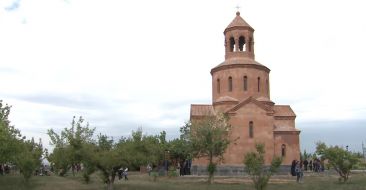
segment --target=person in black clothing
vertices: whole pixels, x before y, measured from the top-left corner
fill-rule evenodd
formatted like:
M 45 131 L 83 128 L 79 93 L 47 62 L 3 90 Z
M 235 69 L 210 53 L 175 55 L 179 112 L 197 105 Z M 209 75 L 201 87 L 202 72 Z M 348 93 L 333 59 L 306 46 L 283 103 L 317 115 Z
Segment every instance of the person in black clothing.
M 9 174 L 10 172 L 10 167 L 7 165 L 5 165 L 4 168 L 5 174 Z
M 0 175 L 4 175 L 4 169 L 2 164 L 0 164 Z
M 319 159 L 316 158 L 313 162 L 313 168 L 315 172 L 319 172 L 320 167 L 320 163 Z
M 296 176 L 295 168 L 296 166 L 296 160 L 294 160 L 292 161 L 291 170 L 291 174 L 292 176 Z
M 303 163 L 304 165 L 304 170 L 307 171 L 308 167 L 308 162 L 306 158 Z
M 121 167 L 118 171 L 118 176 L 119 180 L 121 180 L 123 176 L 123 168 Z

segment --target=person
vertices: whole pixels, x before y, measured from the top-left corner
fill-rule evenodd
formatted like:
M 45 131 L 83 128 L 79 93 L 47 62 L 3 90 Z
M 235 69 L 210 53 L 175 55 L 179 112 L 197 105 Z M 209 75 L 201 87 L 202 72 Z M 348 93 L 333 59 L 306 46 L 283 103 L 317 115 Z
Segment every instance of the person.
M 122 177 L 123 173 L 123 169 L 122 166 L 119 170 L 118 168 L 118 176 L 119 180 L 121 180 L 123 176 Z
M 127 166 L 123 172 L 123 175 L 126 181 L 127 179 L 128 181 L 128 176 L 127 178 L 128 173 L 128 169 Z
M 320 172 L 324 172 L 325 168 L 324 164 L 324 160 L 321 160 L 319 164 L 320 164 Z
M 320 160 L 317 158 L 316 158 L 313 164 L 314 166 L 315 173 L 316 172 L 320 172 Z
M 183 159 L 180 163 L 180 176 L 184 176 L 184 162 Z
M 309 162 L 309 168 L 311 172 L 313 169 L 313 161 L 311 159 Z
M 291 174 L 292 176 L 296 176 L 295 168 L 296 166 L 296 160 L 294 160 L 292 161 L 291 170 Z
M 303 173 L 302 170 L 302 166 L 300 162 L 298 160 L 296 163 L 295 170 L 297 178 L 297 182 L 300 183 L 302 182 Z
M 147 166 L 147 171 L 149 175 L 150 176 L 152 169 L 152 168 L 149 163 Z
M 319 170 L 320 166 L 319 168 L 320 163 L 318 159 L 314 160 L 316 161 L 315 164 L 315 171 L 318 172 L 319 172 Z
M 4 168 L 5 174 L 9 174 L 10 172 L 10 167 L 7 165 L 5 165 Z
M 309 163 L 307 159 L 305 159 L 303 163 L 304 165 L 304 170 L 307 171 L 308 169 L 308 163 Z
M 180 175 L 180 169 L 181 167 L 179 162 L 177 162 L 176 173 L 178 175 Z

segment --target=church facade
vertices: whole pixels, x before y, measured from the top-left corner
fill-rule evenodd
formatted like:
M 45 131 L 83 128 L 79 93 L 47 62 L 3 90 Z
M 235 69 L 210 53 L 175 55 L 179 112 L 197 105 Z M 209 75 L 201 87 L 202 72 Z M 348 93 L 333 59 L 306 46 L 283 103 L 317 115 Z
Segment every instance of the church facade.
M 234 142 L 230 144 L 225 153 L 223 162 L 218 167 L 218 173 L 225 175 L 234 175 L 243 173 L 244 167 L 243 162 L 244 156 L 247 152 L 255 150 L 255 143 L 264 143 L 266 152 L 265 159 L 265 163 L 269 165 L 274 155 L 283 157 L 282 165 L 286 166 L 291 165 L 292 160 L 296 159 L 299 160 L 300 154 L 299 136 L 300 132 L 295 126 L 295 121 L 296 115 L 289 105 L 276 105 L 270 98 L 270 82 L 269 77 L 270 69 L 255 60 L 254 47 L 254 30 L 240 15 L 238 11 L 235 18 L 224 31 L 225 41 L 225 61 L 211 69 L 212 81 L 212 105 L 194 104 L 191 105 L 190 116 L 191 121 L 214 115 L 219 112 L 228 114 L 230 118 L 229 121 L 232 127 L 231 138 Z M 192 173 L 198 175 L 206 170 L 207 164 L 207 159 L 202 158 L 193 160 L 192 168 Z

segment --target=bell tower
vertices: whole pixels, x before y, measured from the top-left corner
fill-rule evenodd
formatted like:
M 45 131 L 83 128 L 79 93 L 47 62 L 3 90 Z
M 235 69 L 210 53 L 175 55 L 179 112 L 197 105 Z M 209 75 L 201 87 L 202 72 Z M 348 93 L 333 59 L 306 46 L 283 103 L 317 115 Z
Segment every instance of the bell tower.
M 240 11 L 236 12 L 236 16 L 232 22 L 228 25 L 224 32 L 225 38 L 225 59 L 229 59 L 235 57 L 246 57 L 254 59 L 254 41 L 253 36 L 254 30 L 240 15 Z
M 240 16 L 240 12 L 238 10 L 235 17 L 229 25 L 224 29 L 225 61 L 212 69 L 211 71 L 212 79 L 212 86 L 213 104 L 214 108 L 223 111 L 251 97 L 268 105 L 273 105 L 273 103 L 270 99 L 269 76 L 270 69 L 263 65 L 255 61 L 254 46 L 254 36 L 253 38 L 254 29 Z

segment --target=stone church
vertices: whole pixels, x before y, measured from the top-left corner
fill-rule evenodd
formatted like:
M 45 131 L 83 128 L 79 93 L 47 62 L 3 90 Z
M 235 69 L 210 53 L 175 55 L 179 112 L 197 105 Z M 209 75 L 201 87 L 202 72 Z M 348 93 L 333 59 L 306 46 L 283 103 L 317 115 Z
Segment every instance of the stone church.
M 299 159 L 300 154 L 299 139 L 300 131 L 295 128 L 295 121 L 296 115 L 289 105 L 276 105 L 270 98 L 270 82 L 269 77 L 270 69 L 255 60 L 254 47 L 254 29 L 241 17 L 239 11 L 233 21 L 228 25 L 224 31 L 225 41 L 225 61 L 211 69 L 212 81 L 212 105 L 192 104 L 190 112 L 190 120 L 201 119 L 206 116 L 215 115 L 215 113 L 222 112 L 227 114 L 231 117 L 229 121 L 232 127 L 231 139 L 238 139 L 229 145 L 224 155 L 224 160 L 218 167 L 218 173 L 229 175 L 235 175 L 240 174 L 244 171 L 243 162 L 245 153 L 249 151 L 255 151 L 255 142 L 265 143 L 265 161 L 268 166 L 274 155 L 283 157 L 283 166 L 291 165 L 292 160 Z M 193 159 L 192 168 L 192 173 L 198 175 L 206 170 L 207 164 L 207 159 Z

